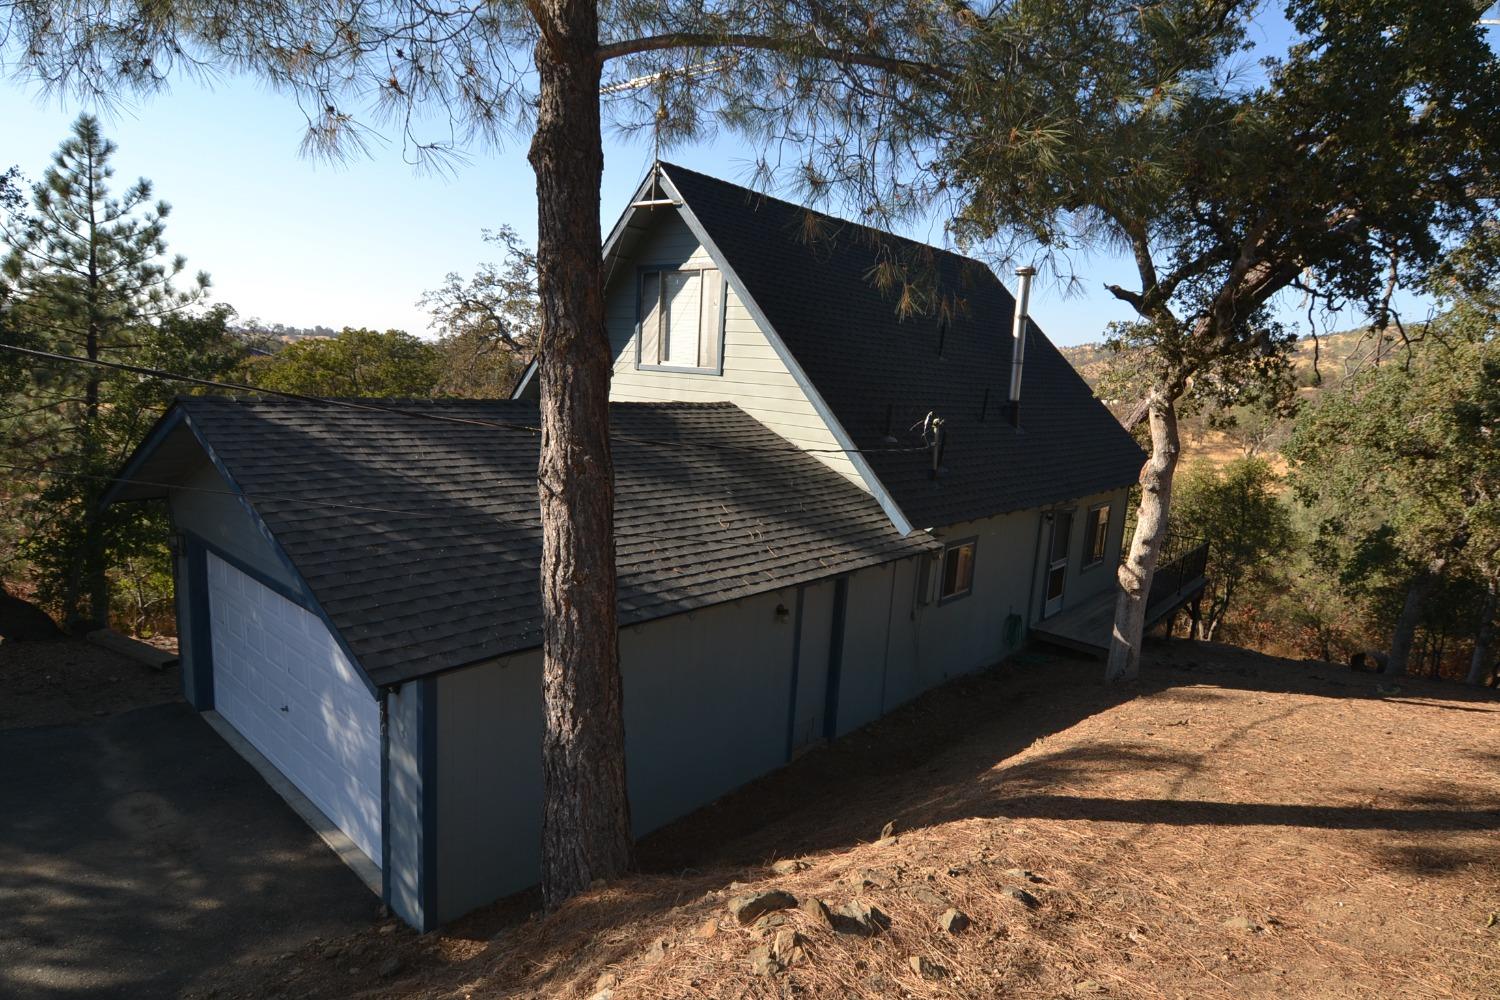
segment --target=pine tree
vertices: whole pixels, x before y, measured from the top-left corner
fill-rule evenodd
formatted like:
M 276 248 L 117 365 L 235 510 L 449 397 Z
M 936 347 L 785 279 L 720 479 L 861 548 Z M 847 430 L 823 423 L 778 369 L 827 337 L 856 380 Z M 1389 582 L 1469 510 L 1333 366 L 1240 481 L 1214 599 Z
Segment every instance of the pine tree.
M 83 114 L 32 192 L 30 212 L 15 212 L 2 232 L 9 251 L 2 264 L 7 288 L 7 339 L 94 361 L 125 361 L 156 349 L 162 321 L 184 314 L 207 292 L 208 276 L 199 273 L 188 290 L 177 290 L 172 283 L 186 268 L 183 257 L 168 257 L 163 231 L 169 205 L 152 201 L 151 184 L 142 178 L 116 199 L 109 189 L 115 145 L 104 137 L 97 119 Z M 140 414 L 112 405 L 110 386 L 130 386 L 96 365 L 60 364 L 37 365 L 27 385 L 0 419 L 7 464 L 15 474 L 24 522 L 20 547 L 39 570 L 44 594 L 58 604 L 64 624 L 75 632 L 104 626 L 108 622 L 108 548 L 111 531 L 128 513 L 100 513 L 96 502 L 127 449 L 135 443 Z

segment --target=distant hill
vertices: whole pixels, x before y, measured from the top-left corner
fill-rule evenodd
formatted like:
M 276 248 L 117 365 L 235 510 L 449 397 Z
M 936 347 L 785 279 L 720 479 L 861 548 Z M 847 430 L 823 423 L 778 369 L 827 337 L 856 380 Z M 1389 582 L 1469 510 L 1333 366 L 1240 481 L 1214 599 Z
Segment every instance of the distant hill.
M 1292 363 L 1301 385 L 1311 385 L 1315 353 L 1318 370 L 1325 384 L 1336 384 L 1349 372 L 1372 362 L 1375 356 L 1376 340 L 1368 326 L 1321 335 L 1316 343 L 1311 336 L 1299 339 L 1293 351 Z M 1101 342 L 1058 348 L 1090 386 L 1096 386 L 1111 361 L 1111 351 Z M 1393 332 L 1387 334 L 1379 348 L 1383 358 L 1402 351 L 1398 335 Z

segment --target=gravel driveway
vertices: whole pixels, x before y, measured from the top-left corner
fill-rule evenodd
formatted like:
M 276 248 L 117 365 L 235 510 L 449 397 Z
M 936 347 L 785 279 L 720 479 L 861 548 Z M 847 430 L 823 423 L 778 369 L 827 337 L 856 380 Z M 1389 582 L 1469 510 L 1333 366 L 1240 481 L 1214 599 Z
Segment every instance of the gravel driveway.
M 178 702 L 133 710 L 86 724 L 0 730 L 0 996 L 8 998 L 178 997 L 199 975 L 227 964 L 268 962 L 316 937 L 346 934 L 375 920 L 379 902 L 240 757 L 185 704 Z

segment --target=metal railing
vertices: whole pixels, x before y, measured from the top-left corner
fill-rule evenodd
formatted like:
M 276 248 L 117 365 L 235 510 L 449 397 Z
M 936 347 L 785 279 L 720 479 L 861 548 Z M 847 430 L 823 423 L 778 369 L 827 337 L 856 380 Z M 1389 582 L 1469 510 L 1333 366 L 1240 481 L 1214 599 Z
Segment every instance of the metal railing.
M 1147 605 L 1151 607 L 1171 598 L 1183 596 L 1195 588 L 1206 575 L 1209 546 L 1208 541 L 1202 538 L 1169 534 L 1164 543 L 1153 578 Z

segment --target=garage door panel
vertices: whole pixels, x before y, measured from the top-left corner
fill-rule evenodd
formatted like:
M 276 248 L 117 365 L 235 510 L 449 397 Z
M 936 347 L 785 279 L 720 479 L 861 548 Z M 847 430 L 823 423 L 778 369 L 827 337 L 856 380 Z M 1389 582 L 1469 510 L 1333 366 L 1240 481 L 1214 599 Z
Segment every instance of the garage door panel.
M 378 864 L 380 859 L 380 756 L 378 703 L 319 618 L 210 553 L 208 563 L 216 710 Z

